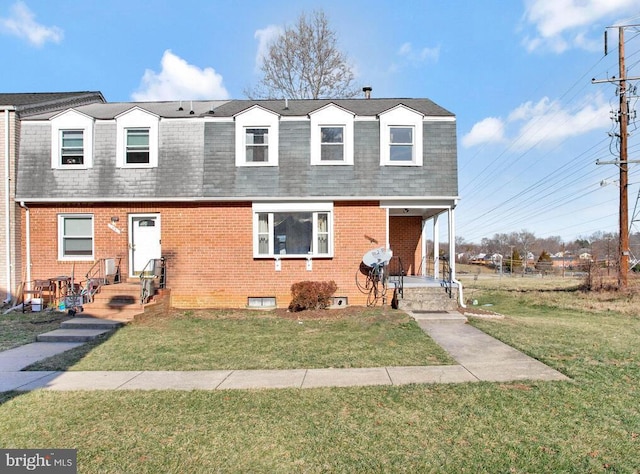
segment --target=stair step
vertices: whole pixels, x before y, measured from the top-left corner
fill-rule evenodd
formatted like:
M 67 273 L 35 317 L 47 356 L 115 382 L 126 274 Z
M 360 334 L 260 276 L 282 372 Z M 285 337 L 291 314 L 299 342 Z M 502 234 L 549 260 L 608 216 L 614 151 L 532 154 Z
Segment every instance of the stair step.
M 81 316 L 83 317 L 76 317 L 61 323 L 61 329 L 100 329 L 113 330 L 123 326 L 123 322 L 119 321 Z
M 87 342 L 95 339 L 101 335 L 112 332 L 112 329 L 57 329 L 46 333 L 38 335 L 36 339 L 39 342 Z
M 79 313 L 75 316 L 88 317 L 98 319 L 102 319 L 114 321 L 127 322 L 132 321 L 135 316 L 144 312 L 142 308 L 123 309 L 118 311 L 108 308 L 97 308 L 90 305 L 85 305 L 83 313 Z

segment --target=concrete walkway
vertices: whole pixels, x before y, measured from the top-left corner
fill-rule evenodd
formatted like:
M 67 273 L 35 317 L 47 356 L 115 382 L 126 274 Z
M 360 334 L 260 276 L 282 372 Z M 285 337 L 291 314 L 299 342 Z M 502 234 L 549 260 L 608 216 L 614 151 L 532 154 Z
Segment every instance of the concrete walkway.
M 0 391 L 28 391 L 37 389 L 56 390 L 191 390 L 258 389 L 336 387 L 379 385 L 402 385 L 416 383 L 457 383 L 482 381 L 501 382 L 524 380 L 569 380 L 566 376 L 474 328 L 466 323 L 466 318 L 456 313 L 411 314 L 423 330 L 439 344 L 457 361 L 458 365 L 329 369 L 257 370 L 171 371 L 105 371 L 31 372 L 19 370 L 36 361 L 54 354 L 54 349 L 43 344 L 58 346 L 58 354 L 81 343 L 34 343 L 0 353 Z

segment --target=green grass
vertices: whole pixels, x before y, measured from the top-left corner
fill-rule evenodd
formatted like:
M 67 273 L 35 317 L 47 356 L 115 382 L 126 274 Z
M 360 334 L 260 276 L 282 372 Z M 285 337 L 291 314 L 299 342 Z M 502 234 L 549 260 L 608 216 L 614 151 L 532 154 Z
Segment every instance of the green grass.
M 30 370 L 193 370 L 238 369 L 281 369 L 304 368 L 402 366 L 451 364 L 456 363 L 419 328 L 415 321 L 402 312 L 378 308 L 360 310 L 355 313 L 337 312 L 332 319 L 286 319 L 269 313 L 214 311 L 190 311 L 176 312 L 166 317 L 145 319 L 126 326 L 107 339 L 31 366 Z
M 9 349 L 35 341 L 37 335 L 59 328 L 61 322 L 70 318 L 64 313 L 47 311 L 37 312 L 25 312 L 15 311 L 4 315 L 0 315 L 0 351 Z
M 640 469 L 640 317 L 613 311 L 582 309 L 584 294 L 564 291 L 561 302 L 556 294 L 489 290 L 475 292 L 480 304 L 493 303 L 492 309 L 507 316 L 501 320 L 472 320 L 472 324 L 565 372 L 574 380 L 567 382 L 470 383 L 463 384 L 278 390 L 111 392 L 53 392 L 9 393 L 0 398 L 0 447 L 39 448 L 43 447 L 78 448 L 79 473 L 230 472 L 374 472 L 637 473 Z

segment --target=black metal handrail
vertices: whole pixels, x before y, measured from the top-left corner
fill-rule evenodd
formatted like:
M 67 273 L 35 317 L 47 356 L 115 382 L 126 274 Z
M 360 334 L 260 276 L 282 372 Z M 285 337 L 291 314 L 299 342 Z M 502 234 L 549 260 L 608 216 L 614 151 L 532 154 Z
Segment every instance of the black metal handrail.
M 388 265 L 388 273 L 393 281 L 397 282 L 396 288 L 397 294 L 400 298 L 403 298 L 403 289 L 405 272 L 401 258 L 398 256 L 393 256 L 390 261 Z
M 453 296 L 452 288 L 453 284 L 453 277 L 451 267 L 447 256 L 442 256 L 441 258 L 442 264 L 442 268 L 443 278 L 441 281 L 441 285 L 445 290 L 445 291 L 451 299 Z
M 158 280 L 158 288 L 166 288 L 166 259 L 162 257 L 155 259 L 150 259 L 142 270 L 139 275 L 141 282 L 141 292 L 140 299 L 142 304 L 146 304 L 154 293 L 154 281 Z

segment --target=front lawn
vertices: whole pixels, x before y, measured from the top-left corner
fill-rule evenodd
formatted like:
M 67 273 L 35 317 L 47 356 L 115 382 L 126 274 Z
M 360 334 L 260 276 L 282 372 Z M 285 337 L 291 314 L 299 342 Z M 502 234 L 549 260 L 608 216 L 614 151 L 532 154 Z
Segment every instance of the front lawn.
M 61 322 L 69 319 L 68 314 L 54 311 L 28 312 L 15 311 L 7 314 L 0 314 L 0 351 L 6 350 L 15 347 L 36 341 L 36 336 L 43 333 L 59 328 Z
M 77 349 L 31 366 L 30 370 L 170 370 L 264 369 L 328 368 L 395 366 L 412 366 L 450 364 L 456 363 L 419 328 L 415 321 L 404 313 L 386 308 L 350 308 L 346 310 L 325 310 L 325 318 L 310 318 L 308 313 L 281 313 L 246 311 L 174 311 L 162 317 L 147 318 L 133 322 L 103 341 Z
M 640 468 L 640 318 L 629 311 L 619 312 L 611 309 L 623 303 L 624 295 L 610 295 L 610 306 L 584 305 L 585 294 L 573 291 L 542 293 L 495 290 L 477 290 L 473 298 L 507 316 L 501 320 L 472 320 L 472 324 L 551 365 L 572 377 L 568 382 L 477 383 L 310 389 L 205 391 L 44 392 L 8 393 L 0 396 L 0 448 L 78 448 L 79 473 L 230 472 L 381 472 L 638 473 Z

